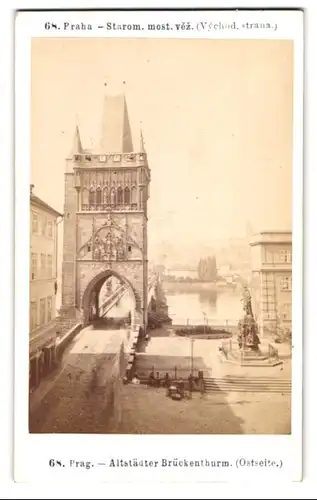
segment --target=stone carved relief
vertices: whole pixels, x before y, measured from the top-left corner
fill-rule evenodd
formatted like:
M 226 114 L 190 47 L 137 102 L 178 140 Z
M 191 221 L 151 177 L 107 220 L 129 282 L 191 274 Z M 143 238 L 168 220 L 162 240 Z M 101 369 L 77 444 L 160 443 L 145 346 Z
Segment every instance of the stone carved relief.
M 99 229 L 93 231 L 94 235 L 88 239 L 88 241 L 78 250 L 78 259 L 88 259 L 100 261 L 113 261 L 128 260 L 131 253 L 132 247 L 137 250 L 140 258 L 142 258 L 142 249 L 133 238 L 130 237 L 126 238 L 125 231 L 113 221 L 110 214 L 108 214 L 107 218 Z

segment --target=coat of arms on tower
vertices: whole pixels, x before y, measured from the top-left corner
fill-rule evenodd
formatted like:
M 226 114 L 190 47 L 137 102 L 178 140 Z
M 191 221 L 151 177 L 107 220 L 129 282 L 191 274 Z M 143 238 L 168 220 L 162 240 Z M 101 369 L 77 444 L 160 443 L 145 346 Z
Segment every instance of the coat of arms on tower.
M 117 225 L 112 219 L 110 214 L 108 214 L 102 226 L 97 230 L 95 230 L 95 222 L 93 219 L 92 230 L 92 235 L 89 239 L 80 249 L 78 253 L 78 259 L 80 260 L 85 259 L 101 261 L 117 261 L 128 260 L 134 257 L 141 257 L 142 250 L 135 240 L 127 236 L 124 229 Z

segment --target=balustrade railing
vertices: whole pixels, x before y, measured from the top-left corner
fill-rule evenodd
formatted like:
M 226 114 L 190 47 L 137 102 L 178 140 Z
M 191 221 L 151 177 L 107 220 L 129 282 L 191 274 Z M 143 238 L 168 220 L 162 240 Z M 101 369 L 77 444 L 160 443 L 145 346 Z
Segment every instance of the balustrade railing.
M 94 211 L 129 211 L 142 210 L 143 206 L 142 204 L 138 205 L 137 203 L 133 203 L 131 204 L 112 204 L 114 205 L 106 204 L 82 204 L 81 207 L 81 211 L 87 212 Z
M 237 327 L 238 321 L 237 319 L 222 319 L 202 317 L 200 318 L 183 318 L 179 317 L 172 313 L 169 313 L 170 316 L 174 325 L 194 327 L 195 326 L 202 326 L 217 328 L 233 328 Z

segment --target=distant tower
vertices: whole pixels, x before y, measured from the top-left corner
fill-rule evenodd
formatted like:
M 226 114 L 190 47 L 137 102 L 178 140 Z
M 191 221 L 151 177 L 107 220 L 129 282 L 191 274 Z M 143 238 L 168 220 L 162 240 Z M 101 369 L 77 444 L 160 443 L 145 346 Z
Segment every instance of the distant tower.
M 249 243 L 253 234 L 252 225 L 251 227 L 251 223 L 248 219 L 246 226 L 246 234 L 245 234 L 247 242 Z
M 147 319 L 148 263 L 147 248 L 147 204 L 149 193 L 150 173 L 142 133 L 138 150 L 134 151 L 125 95 L 105 96 L 99 147 L 93 152 L 83 148 L 78 127 L 76 127 L 71 150 L 66 162 L 65 182 L 63 271 L 62 294 L 62 314 L 75 317 L 79 312 L 86 325 L 90 320 L 90 311 L 92 303 L 98 311 L 99 292 L 104 282 L 111 276 L 115 276 L 128 285 L 134 298 L 134 324 L 146 327 Z

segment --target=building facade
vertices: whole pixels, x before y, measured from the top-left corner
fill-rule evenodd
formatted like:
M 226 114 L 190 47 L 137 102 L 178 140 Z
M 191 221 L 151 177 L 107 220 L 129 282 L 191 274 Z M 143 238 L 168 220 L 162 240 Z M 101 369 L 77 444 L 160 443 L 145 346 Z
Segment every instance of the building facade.
M 250 244 L 251 248 L 252 276 L 251 284 L 252 292 L 253 309 L 262 335 L 271 332 L 277 332 L 281 327 L 291 331 L 292 327 L 292 233 L 289 231 L 266 231 L 254 236 Z
M 101 141 L 94 151 L 83 148 L 78 127 L 76 127 L 72 149 L 66 161 L 65 185 L 62 296 L 62 305 L 61 312 L 64 317 L 80 316 L 83 324 L 91 322 L 90 310 L 99 311 L 99 294 L 103 285 L 112 275 L 128 286 L 134 300 L 133 315 L 135 324 L 145 327 L 147 319 L 147 297 L 148 275 L 147 240 L 147 202 L 149 195 L 150 172 L 141 132 L 139 147 L 134 150 L 125 95 L 106 96 L 104 105 L 101 135 Z
M 47 204 L 33 193 L 33 186 L 31 186 L 30 201 L 30 322 L 29 329 L 31 372 L 33 361 L 39 351 L 50 339 L 52 335 L 56 335 L 55 321 L 56 315 L 57 269 L 57 225 L 58 219 L 63 216 Z

